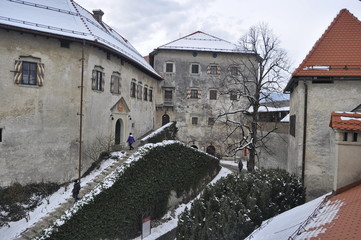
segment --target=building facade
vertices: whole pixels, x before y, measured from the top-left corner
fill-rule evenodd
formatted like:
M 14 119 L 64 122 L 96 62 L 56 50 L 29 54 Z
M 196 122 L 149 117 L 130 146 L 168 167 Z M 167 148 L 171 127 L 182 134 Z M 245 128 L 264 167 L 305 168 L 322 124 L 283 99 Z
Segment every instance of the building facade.
M 119 149 L 124 145 L 130 131 L 138 138 L 155 127 L 155 99 L 162 79 L 134 48 L 129 42 L 102 21 L 103 12 L 99 10 L 90 13 L 71 0 L 61 0 L 48 2 L 46 8 L 35 0 L 27 2 L 13 1 L 2 1 L 0 12 L 0 53 L 0 68 L 3 73 L 0 77 L 0 94 L 2 98 L 0 109 L 0 182 L 3 187 L 15 182 L 24 183 L 45 181 L 58 182 L 65 182 L 76 178 L 86 170 L 94 160 L 91 156 L 92 152 L 103 144 L 107 144 Z
M 285 90 L 291 94 L 290 101 L 290 134 L 288 154 L 288 169 L 302 178 L 306 186 L 308 199 L 312 199 L 333 190 L 335 179 L 335 173 L 338 167 L 335 154 L 334 133 L 329 126 L 331 113 L 335 111 L 349 112 L 360 104 L 361 84 L 361 22 L 347 10 L 343 8 L 300 65 L 295 71 Z
M 248 61 L 255 63 L 256 59 L 254 55 L 242 52 L 233 44 L 202 32 L 198 31 L 157 48 L 150 55 L 150 62 L 154 69 L 165 79 L 162 83 L 162 98 L 161 103 L 157 105 L 157 122 L 164 124 L 170 121 L 176 121 L 179 130 L 178 135 L 179 139 L 189 145 L 213 154 L 225 155 L 231 149 L 233 144 L 238 144 L 240 136 L 239 132 L 231 132 L 235 130 L 222 123 L 223 119 L 217 117 L 222 113 L 248 108 L 248 103 L 246 99 L 238 94 L 231 86 L 228 80 L 234 78 L 241 78 L 240 72 L 244 69 L 241 65 Z M 241 113 L 234 117 L 234 121 L 245 121 Z

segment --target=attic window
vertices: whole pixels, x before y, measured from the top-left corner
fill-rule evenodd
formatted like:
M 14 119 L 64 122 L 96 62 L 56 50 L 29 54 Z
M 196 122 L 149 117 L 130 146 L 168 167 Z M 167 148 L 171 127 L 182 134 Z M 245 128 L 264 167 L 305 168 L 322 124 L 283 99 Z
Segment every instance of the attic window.
M 165 63 L 165 72 L 168 73 L 173 73 L 175 72 L 174 63 L 170 62 L 166 62 L 168 63 Z
M 60 40 L 60 46 L 63 48 L 70 48 L 70 41 L 64 40 Z

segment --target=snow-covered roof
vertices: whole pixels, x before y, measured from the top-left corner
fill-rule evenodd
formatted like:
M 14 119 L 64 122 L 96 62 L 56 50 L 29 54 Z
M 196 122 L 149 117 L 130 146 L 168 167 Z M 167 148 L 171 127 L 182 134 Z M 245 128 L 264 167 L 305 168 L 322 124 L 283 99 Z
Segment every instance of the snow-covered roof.
M 290 107 L 289 106 L 285 107 L 274 107 L 260 106 L 258 110 L 258 112 L 278 112 L 289 111 L 290 109 Z M 248 112 L 252 113 L 253 111 L 253 106 L 251 106 L 248 110 Z
M 157 48 L 159 49 L 168 49 L 183 50 L 200 51 L 223 52 L 228 52 L 243 53 L 245 52 L 241 50 L 234 44 L 219 38 L 210 35 L 200 31 L 198 31 L 191 34 L 173 41 Z
M 145 60 L 135 48 L 125 39 L 114 30 L 103 22 L 99 23 L 92 14 L 75 2 L 71 0 L 29 0 L 25 1 L 19 0 L 1 0 L 0 13 L 0 25 L 4 25 L 24 29 L 35 31 L 41 33 L 86 40 L 98 44 L 100 44 L 115 51 L 142 68 L 157 78 L 161 78 L 156 72 Z

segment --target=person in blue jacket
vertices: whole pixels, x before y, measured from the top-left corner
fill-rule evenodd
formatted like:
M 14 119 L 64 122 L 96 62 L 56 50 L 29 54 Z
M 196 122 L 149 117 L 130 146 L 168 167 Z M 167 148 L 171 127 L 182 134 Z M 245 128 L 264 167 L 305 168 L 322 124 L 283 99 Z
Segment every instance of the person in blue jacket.
M 127 141 L 129 145 L 129 150 L 133 150 L 135 148 L 131 145 L 135 142 L 135 140 L 133 136 L 132 133 L 130 133 L 128 138 Z

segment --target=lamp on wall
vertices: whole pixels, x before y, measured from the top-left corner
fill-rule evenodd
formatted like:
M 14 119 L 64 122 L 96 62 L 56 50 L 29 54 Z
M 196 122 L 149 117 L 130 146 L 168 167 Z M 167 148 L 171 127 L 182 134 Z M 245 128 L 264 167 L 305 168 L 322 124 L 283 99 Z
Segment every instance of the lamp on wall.
M 113 114 L 110 114 L 110 119 L 113 120 L 114 120 Z
M 128 115 L 129 120 L 132 120 L 131 115 Z

